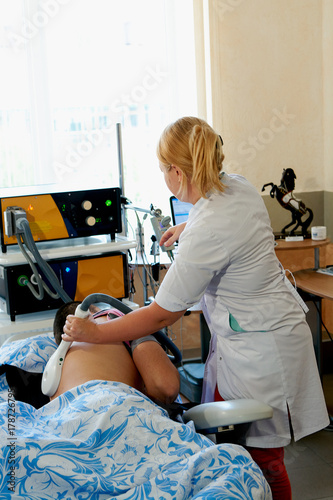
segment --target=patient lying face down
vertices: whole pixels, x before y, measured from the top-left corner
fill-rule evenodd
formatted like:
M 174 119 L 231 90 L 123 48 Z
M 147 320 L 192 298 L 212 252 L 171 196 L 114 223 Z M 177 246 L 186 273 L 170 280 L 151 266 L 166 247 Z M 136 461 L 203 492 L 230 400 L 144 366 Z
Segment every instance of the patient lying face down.
M 120 342 L 104 345 L 79 342 L 74 341 L 65 358 L 60 383 L 56 392 L 50 399 L 54 399 L 66 391 L 91 380 L 104 380 L 124 383 L 139 390 L 155 401 L 168 404 L 174 401 L 178 394 L 180 388 L 178 371 L 172 363 L 159 343 L 149 335 L 146 341 L 139 342 L 134 349 Z M 74 314 L 76 308 L 81 302 L 70 302 L 62 306 L 56 313 L 53 329 L 56 342 L 60 344 L 64 324 L 68 314 Z M 119 314 L 113 314 L 111 309 L 102 312 L 98 307 L 90 306 L 90 312 L 96 317 L 94 321 L 101 322 L 111 320 Z

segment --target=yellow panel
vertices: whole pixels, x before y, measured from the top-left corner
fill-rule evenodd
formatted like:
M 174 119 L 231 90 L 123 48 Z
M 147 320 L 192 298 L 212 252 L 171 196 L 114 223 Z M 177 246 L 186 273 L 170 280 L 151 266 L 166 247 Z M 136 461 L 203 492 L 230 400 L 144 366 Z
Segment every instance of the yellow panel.
M 113 256 L 99 257 L 95 259 L 86 259 L 78 262 L 77 287 L 75 296 L 75 300 L 82 300 L 91 293 L 103 293 L 117 298 L 121 298 L 125 297 L 124 265 L 123 263 L 123 255 L 111 255 Z
M 68 238 L 69 235 L 61 215 L 51 195 L 45 194 L 46 195 L 25 196 L 6 198 L 2 199 L 2 213 L 6 210 L 7 207 L 16 206 L 23 208 L 26 212 L 32 234 L 35 241 L 41 241 L 57 239 Z M 4 233 L 4 244 L 15 244 L 17 241 L 15 236 L 9 237 Z M 4 226 L 4 219 L 3 221 L 3 228 Z

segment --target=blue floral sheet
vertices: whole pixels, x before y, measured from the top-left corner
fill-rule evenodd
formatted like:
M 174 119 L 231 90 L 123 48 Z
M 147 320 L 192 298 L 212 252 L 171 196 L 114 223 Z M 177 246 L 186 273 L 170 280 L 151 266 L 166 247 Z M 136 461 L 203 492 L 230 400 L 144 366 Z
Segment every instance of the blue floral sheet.
M 0 439 L 1 447 L 0 470 L 0 498 L 43 499 L 191 499 L 271 499 L 270 490 L 260 470 L 242 447 L 228 444 L 215 446 L 211 441 L 195 432 L 192 426 L 170 420 L 166 412 L 138 391 L 124 384 L 102 381 L 91 381 L 75 388 L 39 409 L 25 403 L 15 400 L 7 383 L 6 374 L 1 374 L 0 379 Z M 42 373 L 47 360 L 56 347 L 50 333 L 4 345 L 0 350 L 0 365 L 13 365 L 32 373 Z

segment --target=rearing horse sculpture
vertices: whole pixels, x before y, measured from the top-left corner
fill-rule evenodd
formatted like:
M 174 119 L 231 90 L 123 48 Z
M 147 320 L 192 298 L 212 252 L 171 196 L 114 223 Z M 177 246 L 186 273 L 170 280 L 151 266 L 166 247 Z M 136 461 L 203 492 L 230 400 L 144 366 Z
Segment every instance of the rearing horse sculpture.
M 292 168 L 288 168 L 283 170 L 280 187 L 272 183 L 265 184 L 262 188 L 263 192 L 267 186 L 271 186 L 270 195 L 273 199 L 275 197 L 282 207 L 290 211 L 292 215 L 292 221 L 283 228 L 281 232 L 285 234 L 287 228 L 288 228 L 294 224 L 296 225 L 290 230 L 289 235 L 294 235 L 297 228 L 301 226 L 304 238 L 307 234 L 307 230 L 313 219 L 313 213 L 311 209 L 306 207 L 302 201 L 295 198 L 293 194 L 293 191 L 295 187 L 295 182 L 296 176 Z M 301 219 L 307 214 L 307 218 L 304 220 Z

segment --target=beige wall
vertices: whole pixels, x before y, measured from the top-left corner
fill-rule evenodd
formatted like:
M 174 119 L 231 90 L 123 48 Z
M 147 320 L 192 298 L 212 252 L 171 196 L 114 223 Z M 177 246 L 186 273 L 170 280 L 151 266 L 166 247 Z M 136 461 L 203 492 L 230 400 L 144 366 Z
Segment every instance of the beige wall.
M 224 138 L 225 170 L 244 175 L 260 190 L 265 183 L 280 184 L 283 168 L 292 167 L 296 174 L 295 195 L 314 211 L 313 224 L 328 226 L 328 235 L 333 241 L 333 221 L 331 217 L 333 206 L 333 0 L 194 0 L 196 31 L 200 35 L 197 39 L 197 57 L 199 88 L 198 108 L 200 116 L 205 117 Z M 263 196 L 275 232 L 279 232 L 291 220 L 290 213 L 279 205 L 275 199 L 270 198 L 268 188 Z M 292 271 L 313 266 L 313 252 L 305 251 L 280 253 L 279 257 L 283 264 Z M 321 251 L 320 266 L 333 265 L 333 243 Z M 323 301 L 324 319 L 330 330 L 333 324 L 330 302 Z
M 279 185 L 283 168 L 294 168 L 297 176 L 295 193 L 314 211 L 314 224 L 332 224 L 330 215 L 333 204 L 333 63 L 333 0 L 194 0 L 196 30 L 197 72 L 199 97 L 199 115 L 207 119 L 223 136 L 225 144 L 225 170 L 245 175 L 260 191 L 264 183 L 273 182 Z M 174 326 L 175 343 L 187 349 L 200 347 L 198 315 L 191 315 Z M 271 198 L 268 190 L 264 194 L 264 200 L 271 216 L 273 229 L 278 232 L 290 219 L 290 214 Z M 291 271 L 313 266 L 313 251 L 303 251 L 295 255 L 294 253 L 278 256 Z M 321 251 L 321 265 L 333 264 L 333 244 Z M 327 314 L 323 314 L 329 327 L 333 324 L 330 306 Z
M 333 97 L 332 93 L 333 85 L 333 32 L 332 28 L 333 24 L 333 4 L 332 0 L 325 0 L 323 3 L 323 114 L 324 155 L 325 175 L 325 190 L 329 192 L 327 210 L 325 213 L 327 219 L 332 212 L 333 182 Z
M 210 50 L 210 59 L 206 56 L 206 68 L 211 77 L 211 83 L 206 79 L 206 99 L 211 87 L 212 98 L 207 110 L 208 120 L 210 104 L 213 126 L 219 130 L 225 139 L 226 170 L 242 173 L 260 190 L 263 184 L 269 182 L 279 183 L 283 168 L 292 167 L 297 175 L 296 187 L 297 191 L 319 191 L 327 189 L 333 191 L 332 144 L 331 136 L 333 132 L 332 119 L 332 43 L 333 1 L 325 0 L 208 0 L 209 10 L 204 13 L 209 20 L 210 36 L 206 40 Z M 197 29 L 201 25 L 198 19 Z

